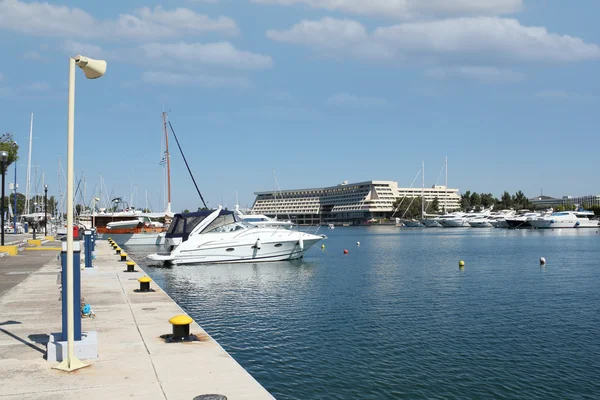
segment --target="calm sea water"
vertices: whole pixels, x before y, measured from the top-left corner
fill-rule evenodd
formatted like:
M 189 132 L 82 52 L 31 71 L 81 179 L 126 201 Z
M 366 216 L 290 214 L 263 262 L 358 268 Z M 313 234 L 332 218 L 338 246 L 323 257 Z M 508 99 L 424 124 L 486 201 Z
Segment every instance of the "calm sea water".
M 495 229 L 412 229 L 389 227 L 340 227 L 326 232 L 325 251 L 315 245 L 302 261 L 255 264 L 178 266 L 170 269 L 144 264 L 143 257 L 153 249 L 131 248 L 127 251 L 143 265 L 150 276 L 268 390 L 278 399 L 594 399 L 600 398 L 600 235 L 594 230 L 518 231 Z M 459 259 L 467 263 L 463 271 L 458 268 Z M 546 267 L 539 264 L 541 255 L 547 259 Z

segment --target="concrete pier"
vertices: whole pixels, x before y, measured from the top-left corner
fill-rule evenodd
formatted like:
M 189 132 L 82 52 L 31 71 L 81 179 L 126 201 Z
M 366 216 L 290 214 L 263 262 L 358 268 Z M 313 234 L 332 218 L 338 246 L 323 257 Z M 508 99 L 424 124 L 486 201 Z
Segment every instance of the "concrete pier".
M 191 322 L 190 331 L 198 336 L 199 341 L 184 343 L 167 343 L 159 336 L 171 333 L 170 318 L 184 313 L 176 303 L 152 281 L 153 292 L 139 293 L 138 279 L 145 274 L 138 265 L 134 273 L 125 272 L 128 266 L 102 241 L 97 243 L 94 267 L 82 271 L 82 295 L 95 313 L 95 318 L 83 318 L 82 331 L 96 331 L 98 336 L 98 359 L 84 360 L 91 366 L 68 374 L 51 368 L 57 364 L 44 360 L 49 333 L 61 332 L 61 313 L 57 278 L 60 267 L 56 251 L 20 252 L 18 256 L 0 259 L 0 278 L 8 272 L 17 272 L 7 276 L 19 277 L 0 294 L 0 399 L 119 399 L 123 398 L 166 399 L 193 399 L 198 396 L 213 394 L 224 395 L 228 400 L 243 399 L 273 399 L 271 395 L 213 340 L 196 322 Z M 55 249 L 60 243 L 47 243 Z

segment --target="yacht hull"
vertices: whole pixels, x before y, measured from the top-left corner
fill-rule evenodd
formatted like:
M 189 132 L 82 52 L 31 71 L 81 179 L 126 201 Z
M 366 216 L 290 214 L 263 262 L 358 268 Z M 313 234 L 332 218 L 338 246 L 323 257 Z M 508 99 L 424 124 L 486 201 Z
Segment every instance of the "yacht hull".
M 530 220 L 506 220 L 509 229 L 523 229 L 532 228 L 532 225 Z
M 468 227 L 470 226 L 467 221 L 463 220 L 443 220 L 439 222 L 441 223 L 441 225 L 445 228 L 453 228 Z
M 542 220 L 536 220 L 531 223 L 534 228 L 539 229 L 551 229 L 574 228 L 599 228 L 599 221 L 592 220 L 586 221 L 578 221 L 574 220 L 564 221 Z
M 438 222 L 434 220 L 429 219 L 424 219 L 421 221 L 424 226 L 429 228 L 438 227 L 442 227 L 442 225 Z
M 149 255 L 148 259 L 155 261 L 161 261 L 176 265 L 186 264 L 221 263 L 244 263 L 291 260 L 302 258 L 307 250 L 323 238 L 318 237 L 314 239 L 304 239 L 302 246 L 296 241 L 264 241 L 258 249 L 253 241 L 241 244 L 239 242 L 231 243 L 224 242 L 220 243 L 206 243 L 195 249 L 185 250 L 181 250 L 177 254 L 169 253 L 161 253 Z
M 470 221 L 469 224 L 471 227 L 476 228 L 491 228 L 493 227 L 492 223 L 491 223 L 487 221 Z

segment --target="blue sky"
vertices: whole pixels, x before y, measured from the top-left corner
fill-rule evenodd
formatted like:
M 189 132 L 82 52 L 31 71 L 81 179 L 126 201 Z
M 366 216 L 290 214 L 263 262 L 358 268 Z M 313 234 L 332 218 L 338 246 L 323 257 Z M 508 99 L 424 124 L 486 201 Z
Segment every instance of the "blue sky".
M 33 164 L 43 171 L 51 194 L 58 194 L 57 157 L 66 168 L 66 132 L 68 57 L 79 54 L 108 60 L 108 72 L 101 80 L 88 80 L 77 70 L 76 125 L 76 176 L 86 176 L 88 197 L 103 177 L 109 191 L 130 199 L 133 186 L 137 188 L 137 206 L 143 206 L 146 190 L 154 209 L 160 208 L 162 111 L 166 108 L 208 205 L 234 205 L 236 189 L 242 206 L 253 204 L 254 192 L 273 189 L 273 170 L 282 189 L 328 186 L 344 181 L 395 180 L 407 187 L 425 159 L 427 186 L 435 183 L 445 158 L 449 158 L 449 186 L 480 192 L 524 191 L 530 197 L 543 193 L 556 196 L 598 194 L 599 104 L 600 29 L 597 25 L 600 2 L 579 0 L 576 7 L 560 0 L 213 0 L 100 2 L 54 1 L 46 3 L 0 0 L 0 82 L 1 132 L 13 132 L 22 149 L 18 172 L 20 187 L 24 189 L 30 112 L 34 112 Z M 196 208 L 200 202 L 175 145 L 171 144 L 173 209 Z

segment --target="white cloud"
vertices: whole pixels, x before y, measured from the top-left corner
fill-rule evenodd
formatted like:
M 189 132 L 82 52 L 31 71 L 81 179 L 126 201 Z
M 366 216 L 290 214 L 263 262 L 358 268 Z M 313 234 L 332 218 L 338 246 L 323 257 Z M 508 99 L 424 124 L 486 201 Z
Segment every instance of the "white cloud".
M 180 42 L 173 44 L 150 43 L 139 46 L 145 57 L 158 60 L 169 60 L 175 62 L 179 62 L 237 69 L 253 70 L 266 69 L 273 67 L 273 61 L 271 57 L 250 52 L 238 50 L 230 42 L 207 43 L 209 44 Z
M 44 81 L 38 81 L 36 82 L 31 82 L 27 84 L 25 84 L 23 88 L 28 91 L 36 92 L 40 92 L 47 91 L 51 89 L 51 87 L 49 83 Z
M 303 4 L 309 7 L 363 16 L 372 16 L 402 19 L 416 18 L 426 16 L 473 15 L 496 15 L 514 13 L 520 11 L 523 6 L 523 0 L 250 0 L 254 3 L 261 4 L 269 4 L 288 5 Z
M 372 59 L 392 59 L 394 55 L 387 47 L 373 42 L 364 26 L 356 21 L 335 19 L 328 17 L 317 21 L 303 20 L 288 30 L 282 31 L 270 30 L 266 32 L 267 37 L 273 40 L 307 46 L 319 51 L 324 56 L 336 56 L 348 54 L 359 58 Z
M 398 24 L 393 26 L 377 28 L 374 32 L 368 33 L 363 25 L 355 21 L 326 18 L 316 21 L 302 21 L 288 30 L 280 31 L 271 30 L 266 33 L 269 38 L 278 41 L 304 45 L 326 54 L 329 50 L 363 59 L 391 59 L 404 62 L 432 62 L 436 61 L 465 62 L 571 62 L 588 60 L 600 58 L 600 48 L 597 44 L 586 43 L 580 38 L 550 33 L 543 27 L 527 27 L 520 24 L 517 20 L 493 17 L 473 17 Z
M 35 61 L 43 59 L 42 58 L 40 54 L 38 52 L 34 51 L 26 51 L 23 55 L 24 58 L 28 60 L 31 60 Z
M 143 74 L 142 79 L 146 83 L 178 86 L 187 85 L 196 85 L 211 88 L 223 87 L 236 88 L 248 88 L 252 86 L 252 82 L 248 78 L 240 76 L 227 77 L 225 76 L 212 76 L 197 74 L 189 74 L 155 71 L 148 71 Z
M 178 8 L 171 10 L 166 10 L 161 6 L 157 6 L 152 9 L 146 7 L 135 10 L 132 14 L 120 14 L 117 19 L 98 20 L 86 12 L 80 9 L 54 5 L 47 3 L 27 3 L 17 0 L 0 0 L 0 29 L 38 36 L 72 37 L 120 40 L 124 39 L 135 40 L 149 40 L 161 38 L 170 38 L 188 35 L 194 35 L 210 32 L 217 32 L 229 35 L 234 35 L 238 33 L 238 27 L 232 19 L 223 16 L 213 19 L 206 15 L 197 13 L 187 8 Z
M 424 75 L 438 79 L 460 78 L 473 79 L 485 83 L 515 83 L 523 81 L 525 79 L 525 75 L 519 72 L 495 67 L 469 66 L 461 66 L 459 67 L 440 67 L 427 69 Z
M 374 108 L 382 108 L 388 106 L 389 102 L 385 99 L 376 97 L 360 96 L 352 94 L 346 93 L 339 93 L 330 97 L 327 101 L 327 105 L 334 107 L 345 108 L 359 109 Z
M 569 36 L 550 33 L 543 27 L 527 27 L 520 24 L 518 20 L 492 17 L 477 17 L 475 18 L 460 18 L 423 22 L 409 23 L 376 29 L 371 36 L 375 42 L 383 43 L 398 52 L 435 54 L 439 56 L 466 56 L 477 58 L 495 59 L 505 61 L 535 61 L 566 62 L 600 58 L 600 49 L 598 45 L 585 43 L 582 39 Z
M 93 44 L 80 42 L 69 39 L 65 41 L 63 45 L 63 49 L 71 56 L 75 56 L 81 54 L 93 58 L 102 58 L 100 59 L 113 58 L 111 54 L 104 50 L 99 46 Z

